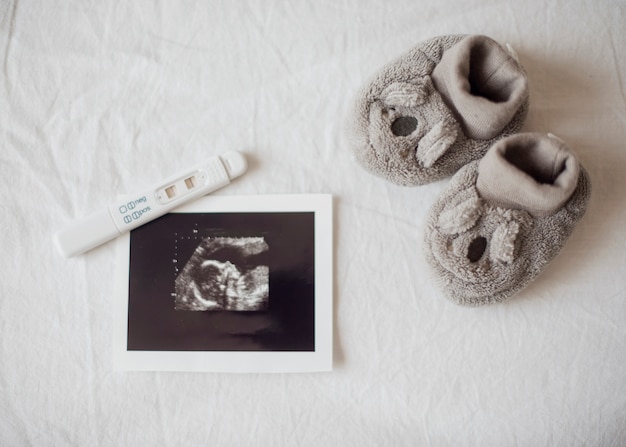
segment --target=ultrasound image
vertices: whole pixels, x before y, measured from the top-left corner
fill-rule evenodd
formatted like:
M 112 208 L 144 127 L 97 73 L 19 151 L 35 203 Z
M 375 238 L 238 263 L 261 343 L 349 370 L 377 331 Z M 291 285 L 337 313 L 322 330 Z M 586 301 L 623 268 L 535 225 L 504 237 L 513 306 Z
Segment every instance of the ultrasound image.
M 269 247 L 263 237 L 206 237 L 200 244 L 175 280 L 175 309 L 187 311 L 212 311 L 216 310 L 235 311 L 261 311 L 268 309 L 269 295 L 269 267 L 258 262 L 260 254 L 268 251 Z
M 315 214 L 311 212 L 284 212 L 182 213 L 169 214 L 131 231 L 129 262 L 128 332 L 127 349 L 132 351 L 315 351 Z

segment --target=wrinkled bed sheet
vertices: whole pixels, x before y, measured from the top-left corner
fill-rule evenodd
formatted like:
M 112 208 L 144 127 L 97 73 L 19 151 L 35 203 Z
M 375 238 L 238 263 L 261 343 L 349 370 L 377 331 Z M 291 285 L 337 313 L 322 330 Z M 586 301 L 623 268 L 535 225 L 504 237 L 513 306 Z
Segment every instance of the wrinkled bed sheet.
M 430 446 L 626 446 L 626 119 L 626 8 L 624 2 L 566 1 L 543 2 L 443 1 L 228 2 L 160 1 L 5 1 L 0 4 L 0 132 L 0 223 L 2 230 L 0 318 L 0 445 L 73 446 L 201 445 L 242 446 Z M 311 374 L 124 373 L 112 371 L 112 345 L 115 244 L 107 244 L 83 256 L 65 260 L 54 249 L 51 234 L 73 220 L 103 207 L 119 194 L 136 190 L 212 155 L 231 149 L 243 150 L 251 160 L 249 173 L 218 194 L 332 193 L 335 197 L 334 300 L 334 372 Z M 447 181 L 415 188 L 396 187 L 361 170 L 348 152 L 343 125 L 355 92 L 378 68 L 425 38 L 449 33 L 482 33 L 514 46 L 530 77 L 531 103 L 525 130 L 552 132 L 568 142 L 591 175 L 594 189 L 588 211 L 564 249 L 541 276 L 516 298 L 501 305 L 475 309 L 459 307 L 445 300 L 434 286 L 422 253 L 425 215 Z

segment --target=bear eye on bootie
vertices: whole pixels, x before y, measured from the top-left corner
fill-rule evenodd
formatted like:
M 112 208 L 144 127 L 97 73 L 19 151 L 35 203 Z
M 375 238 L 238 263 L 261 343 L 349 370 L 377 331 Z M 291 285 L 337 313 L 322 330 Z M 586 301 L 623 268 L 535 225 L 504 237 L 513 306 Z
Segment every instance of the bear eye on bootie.
M 467 163 L 480 158 L 496 140 L 519 131 L 525 118 L 528 107 L 528 85 L 526 73 L 513 52 L 486 36 L 451 35 L 433 38 L 418 45 L 400 58 L 382 68 L 360 92 L 350 119 L 350 144 L 359 164 L 372 173 L 399 185 L 414 186 L 436 181 L 450 176 Z

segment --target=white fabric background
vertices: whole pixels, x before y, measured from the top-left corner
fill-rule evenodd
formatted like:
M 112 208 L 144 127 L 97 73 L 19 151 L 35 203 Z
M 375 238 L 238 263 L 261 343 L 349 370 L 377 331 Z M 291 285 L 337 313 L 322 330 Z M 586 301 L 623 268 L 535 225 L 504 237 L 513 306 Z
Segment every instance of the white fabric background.
M 0 5 L 0 173 L 1 281 L 0 314 L 0 444 L 7 446 L 200 446 L 428 446 L 626 446 L 626 42 L 626 5 L 622 2 L 576 0 L 509 2 L 485 0 L 321 1 L 4 1 Z M 183 373 L 112 373 L 114 243 L 68 261 L 56 253 L 51 236 L 56 229 L 109 203 L 118 193 L 134 191 L 213 154 L 230 149 L 243 149 L 252 160 L 250 172 L 219 194 L 330 192 L 335 195 L 335 369 L 333 373 L 289 375 L 239 375 Z M 446 181 L 417 188 L 398 188 L 366 173 L 356 165 L 346 147 L 343 122 L 355 91 L 381 66 L 426 38 L 448 33 L 483 33 L 515 47 L 531 79 L 531 107 L 525 130 L 552 132 L 569 142 L 590 172 L 594 188 L 588 211 L 559 257 L 518 297 L 502 305 L 476 309 L 461 308 L 445 300 L 433 286 L 421 251 L 425 215 Z

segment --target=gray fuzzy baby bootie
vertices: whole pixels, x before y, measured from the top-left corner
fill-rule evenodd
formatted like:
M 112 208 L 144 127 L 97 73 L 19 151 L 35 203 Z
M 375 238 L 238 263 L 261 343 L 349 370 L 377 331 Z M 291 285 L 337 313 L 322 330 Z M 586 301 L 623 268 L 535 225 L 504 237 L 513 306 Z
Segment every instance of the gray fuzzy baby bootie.
M 499 302 L 510 297 L 536 278 L 548 263 L 561 249 L 577 223 L 584 213 L 590 196 L 591 186 L 588 174 L 565 144 L 554 136 L 544 136 L 533 133 L 522 133 L 504 138 L 492 146 L 482 160 L 471 162 L 456 173 L 430 211 L 427 224 L 425 245 L 427 259 L 439 284 L 447 297 L 458 304 L 474 306 Z
M 469 162 L 481 158 L 497 139 L 517 132 L 522 126 L 528 107 L 528 93 L 527 76 L 512 50 L 507 50 L 495 41 L 485 36 L 452 35 L 433 38 L 422 43 L 397 60 L 384 67 L 358 95 L 355 108 L 350 118 L 350 144 L 358 162 L 368 171 L 397 184 L 411 186 L 425 184 L 450 176 Z

